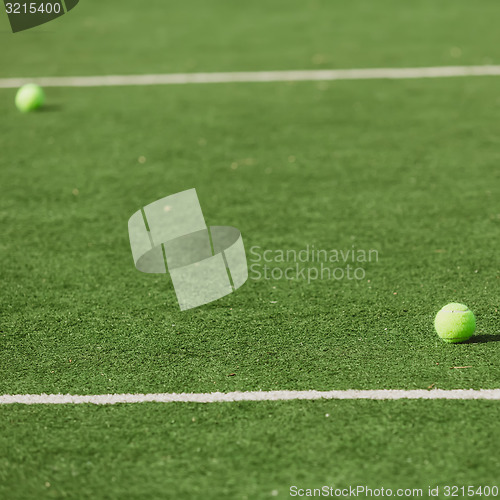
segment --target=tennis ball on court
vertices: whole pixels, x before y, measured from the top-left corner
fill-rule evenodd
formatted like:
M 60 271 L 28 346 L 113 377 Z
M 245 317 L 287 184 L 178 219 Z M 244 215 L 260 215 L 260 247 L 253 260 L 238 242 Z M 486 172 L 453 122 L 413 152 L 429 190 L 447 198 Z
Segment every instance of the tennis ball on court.
M 16 107 L 22 112 L 28 112 L 39 108 L 43 105 L 45 98 L 43 90 L 39 85 L 32 83 L 28 83 L 19 88 L 16 95 L 15 100 Z
M 435 328 L 437 333 L 441 339 L 448 343 L 457 343 L 462 342 L 470 338 L 474 333 L 476 326 L 476 320 L 474 314 L 466 305 L 458 303 L 450 303 L 442 308 L 437 314 L 434 323 Z

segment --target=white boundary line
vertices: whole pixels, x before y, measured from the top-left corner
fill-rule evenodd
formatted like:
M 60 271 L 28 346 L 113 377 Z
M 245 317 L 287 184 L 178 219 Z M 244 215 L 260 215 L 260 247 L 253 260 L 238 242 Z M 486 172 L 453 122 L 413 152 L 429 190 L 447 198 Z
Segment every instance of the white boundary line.
M 167 403 L 176 402 L 212 403 L 219 402 L 256 401 L 311 400 L 327 399 L 332 400 L 357 400 L 361 399 L 378 400 L 422 399 L 431 400 L 500 400 L 500 389 L 480 390 L 445 390 L 436 389 L 432 390 L 364 390 L 302 391 L 266 391 L 215 393 L 168 393 L 146 394 L 110 394 L 92 395 L 48 394 L 34 394 L 0 395 L 0 404 L 80 404 L 87 403 L 99 405 L 122 403 L 132 403 L 155 402 Z
M 481 66 L 456 66 L 405 68 L 340 69 L 336 70 L 308 70 L 274 71 L 210 73 L 157 74 L 143 75 L 126 75 L 62 77 L 6 78 L 0 79 L 0 88 L 16 88 L 26 83 L 34 82 L 46 87 L 89 87 L 188 84 L 251 82 L 329 81 L 338 80 L 395 79 L 435 78 L 450 77 L 481 76 L 500 76 L 500 66 L 490 65 Z

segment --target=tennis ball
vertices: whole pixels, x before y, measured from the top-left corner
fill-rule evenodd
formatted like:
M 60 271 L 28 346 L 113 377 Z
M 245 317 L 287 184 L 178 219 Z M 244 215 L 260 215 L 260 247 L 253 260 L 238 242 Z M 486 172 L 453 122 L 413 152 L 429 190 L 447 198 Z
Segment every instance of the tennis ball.
M 437 314 L 434 323 L 435 328 L 437 333 L 441 339 L 448 343 L 457 343 L 462 342 L 470 338 L 474 333 L 476 326 L 476 322 L 474 314 L 466 305 L 458 303 L 450 303 L 442 308 Z
M 39 85 L 32 83 L 27 84 L 19 88 L 16 95 L 15 100 L 16 107 L 22 112 L 28 112 L 39 108 L 43 105 L 45 98 L 44 93 L 42 89 Z

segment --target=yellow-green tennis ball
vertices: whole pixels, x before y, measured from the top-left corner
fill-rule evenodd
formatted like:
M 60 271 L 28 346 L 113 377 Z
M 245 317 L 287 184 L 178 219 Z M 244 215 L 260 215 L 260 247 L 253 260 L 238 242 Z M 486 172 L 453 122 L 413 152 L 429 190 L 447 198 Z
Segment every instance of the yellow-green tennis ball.
M 458 303 L 450 303 L 442 308 L 437 314 L 434 323 L 436 331 L 440 338 L 449 343 L 456 343 L 468 340 L 474 333 L 476 326 L 476 320 L 474 314 L 466 305 Z
M 16 95 L 15 100 L 16 107 L 23 112 L 28 112 L 40 108 L 43 104 L 45 100 L 45 96 L 43 90 L 39 85 L 32 83 L 28 83 L 19 88 Z

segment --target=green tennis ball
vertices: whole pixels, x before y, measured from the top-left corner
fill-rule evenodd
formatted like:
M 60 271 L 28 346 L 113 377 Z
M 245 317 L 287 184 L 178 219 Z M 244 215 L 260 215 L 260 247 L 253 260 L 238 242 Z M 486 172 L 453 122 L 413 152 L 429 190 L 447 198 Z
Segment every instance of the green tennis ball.
M 35 110 L 41 107 L 45 101 L 45 97 L 44 93 L 42 89 L 39 85 L 32 83 L 27 84 L 19 88 L 16 95 L 15 100 L 16 107 L 22 112 L 27 112 Z
M 448 343 L 458 343 L 469 339 L 474 333 L 476 326 L 476 320 L 474 314 L 466 305 L 458 303 L 450 303 L 442 308 L 437 314 L 434 323 L 435 328 L 437 333 L 441 339 Z

